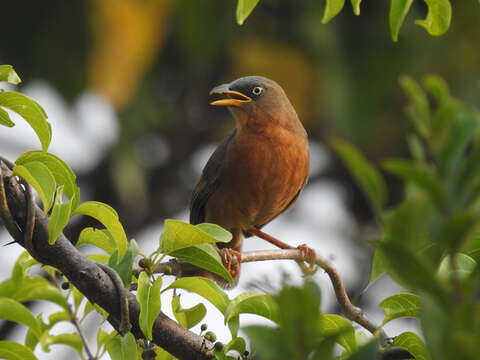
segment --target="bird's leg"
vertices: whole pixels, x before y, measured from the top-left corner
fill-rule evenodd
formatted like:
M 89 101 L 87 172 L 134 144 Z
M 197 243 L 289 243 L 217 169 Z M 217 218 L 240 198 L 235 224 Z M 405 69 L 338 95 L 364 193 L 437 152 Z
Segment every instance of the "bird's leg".
M 305 244 L 301 244 L 297 248 L 302 253 L 303 257 L 308 264 L 308 266 L 302 262 L 298 261 L 298 263 L 304 272 L 308 273 L 312 273 L 316 268 L 316 255 L 315 250 Z M 264 232 L 257 228 L 253 227 L 246 230 L 247 232 L 252 234 L 282 249 L 294 249 L 296 248 L 288 244 Z

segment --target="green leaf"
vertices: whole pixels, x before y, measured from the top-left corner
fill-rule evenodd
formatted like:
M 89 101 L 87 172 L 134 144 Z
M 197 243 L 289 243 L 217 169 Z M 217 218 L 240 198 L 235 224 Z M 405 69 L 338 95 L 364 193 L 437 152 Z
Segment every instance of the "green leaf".
M 0 106 L 11 110 L 17 113 L 27 121 L 36 133 L 42 145 L 42 150 L 47 151 L 49 145 L 52 137 L 51 128 L 48 122 L 46 121 L 47 117 L 45 112 L 38 103 L 24 95 L 16 92 L 0 92 Z
M 167 289 L 178 288 L 193 292 L 201 296 L 207 300 L 216 307 L 224 314 L 230 301 L 227 295 L 214 281 L 207 278 L 201 277 L 184 277 L 186 278 L 181 278 L 173 282 Z
M 66 203 L 62 203 L 63 191 L 63 185 L 58 187 L 56 193 L 55 198 L 55 202 L 48 224 L 49 244 L 54 244 L 58 238 L 69 221 L 71 212 L 71 201 L 67 201 Z
M 238 0 L 236 11 L 236 18 L 238 25 L 242 25 L 257 5 L 259 1 L 260 0 Z
M 377 358 L 378 348 L 377 340 L 375 338 L 359 347 L 357 351 L 347 358 L 349 360 L 368 360 L 375 359 Z
M 78 240 L 75 247 L 80 247 L 88 244 L 93 245 L 105 251 L 106 253 L 111 254 L 115 251 L 115 247 L 116 245 L 115 241 L 109 232 L 105 229 L 101 230 L 90 227 L 88 228 L 84 228 L 81 232 Z
M 431 168 L 424 164 L 413 164 L 405 160 L 389 160 L 384 163 L 384 169 L 401 177 L 408 182 L 413 184 L 418 188 L 423 191 L 429 196 L 431 200 L 439 209 L 443 209 L 446 203 L 445 195 L 445 188 Z
M 132 333 L 130 332 L 123 337 L 119 336 L 114 337 L 107 345 L 107 351 L 110 356 L 112 360 L 133 360 L 137 359 L 137 347 L 135 339 Z
M 400 79 L 400 84 L 408 97 L 410 102 L 407 108 L 407 112 L 411 119 L 419 135 L 426 139 L 430 139 L 431 126 L 430 111 L 428 99 L 426 95 L 415 80 L 407 76 L 402 76 Z
M 211 244 L 199 244 L 191 247 L 180 249 L 170 253 L 170 255 L 190 263 L 203 269 L 205 269 L 222 277 L 231 283 L 234 281 L 230 273 L 226 270 L 220 257 L 218 253 Z
M 8 82 L 15 85 L 20 83 L 22 81 L 21 80 L 11 65 L 0 65 L 0 82 Z
M 170 219 L 166 219 L 164 225 L 164 229 L 160 239 L 160 247 L 159 251 L 164 254 L 169 254 L 174 251 L 185 248 L 205 243 L 228 242 L 227 237 L 219 235 L 218 228 L 214 227 L 208 226 L 207 231 L 215 233 L 215 237 L 202 229 L 206 229 L 207 225 L 196 226 L 180 221 Z
M 132 239 L 129 244 L 129 246 L 125 254 L 119 262 L 118 257 L 118 251 L 116 250 L 111 256 L 109 260 L 108 265 L 118 273 L 123 282 L 126 287 L 131 283 L 132 274 L 132 270 L 135 257 L 138 253 L 139 250 L 138 245 L 135 240 Z
M 195 226 L 211 236 L 211 237 L 215 238 L 217 242 L 221 242 L 226 243 L 231 241 L 232 239 L 232 235 L 231 233 L 220 226 L 216 224 L 208 223 L 202 223 L 195 225 Z
M 193 327 L 203 320 L 206 314 L 206 308 L 201 302 L 193 307 L 185 309 L 181 307 L 180 299 L 180 295 L 176 295 L 178 296 L 173 296 L 171 304 L 172 308 L 172 312 L 179 323 L 184 327 L 188 329 Z
M 138 288 L 136 297 L 140 305 L 139 325 L 141 330 L 148 340 L 152 340 L 152 330 L 153 324 L 160 312 L 161 308 L 160 295 L 162 283 L 162 278 L 158 276 L 151 285 L 150 282 L 149 275 L 145 272 L 141 272 L 138 281 Z
M 336 342 L 342 346 L 347 352 L 349 354 L 353 353 L 357 347 L 355 336 L 355 331 L 351 323 L 346 319 L 341 316 L 334 314 L 327 314 L 321 316 L 321 323 L 323 330 L 323 335 L 328 336 L 336 336 Z
M 25 346 L 12 341 L 2 340 L 4 341 L 0 341 L 0 358 L 7 360 L 38 360 L 31 349 Z
M 254 325 L 250 326 L 242 327 L 242 329 L 248 337 L 258 353 L 259 358 L 272 359 L 294 359 L 289 355 L 291 355 L 285 345 L 278 328 L 273 328 L 265 326 Z
M 74 215 L 82 214 L 93 217 L 102 223 L 108 230 L 114 239 L 120 256 L 123 257 L 128 247 L 128 240 L 124 229 L 119 220 L 118 215 L 115 210 L 106 204 L 94 201 L 93 201 L 83 203 L 77 207 L 73 214 Z
M 405 332 L 395 338 L 391 346 L 397 346 L 405 349 L 409 351 L 414 356 L 416 360 L 430 360 L 431 358 L 425 345 L 418 335 L 411 332 Z
M 437 36 L 444 34 L 450 26 L 451 18 L 451 11 L 452 13 L 451 5 L 449 0 L 424 0 L 428 7 L 428 11 L 426 19 L 421 20 L 417 20 L 415 23 L 420 26 L 424 27 L 430 35 Z
M 278 307 L 274 299 L 271 295 L 261 294 L 250 292 L 245 292 L 240 294 L 232 300 L 230 302 L 225 311 L 225 323 L 228 323 L 232 318 L 245 313 L 258 315 L 278 323 Z
M 398 36 L 400 29 L 411 6 L 414 0 L 391 0 L 390 10 L 389 15 L 390 29 L 393 41 L 398 41 Z
M 20 302 L 26 302 L 36 300 L 44 300 L 58 305 L 64 309 L 68 309 L 68 304 L 65 297 L 58 288 L 50 284 L 45 278 L 37 276 L 33 278 L 26 278 L 19 284 L 17 286 L 15 293 L 11 297 L 16 300 Z
M 32 330 L 37 337 L 39 336 L 41 332 L 40 325 L 39 321 L 35 318 L 28 308 L 23 305 L 17 301 L 7 298 L 0 298 L 0 319 L 6 320 L 22 324 L 26 326 Z
M 461 253 L 457 253 L 455 256 L 456 266 L 456 274 L 460 280 L 464 280 L 468 278 L 471 273 L 475 270 L 477 266 L 477 262 L 471 257 L 465 254 Z M 449 281 L 451 277 L 453 271 L 451 261 L 451 257 L 452 256 L 448 255 L 442 260 L 438 269 L 438 275 L 442 280 Z
M 360 5 L 362 1 L 363 0 L 351 0 L 351 2 L 354 14 L 358 16 L 359 14 L 360 16 Z
M 47 166 L 40 162 L 36 161 L 23 165 L 16 165 L 13 170 L 13 174 L 21 177 L 33 187 L 41 198 L 43 204 L 44 212 L 47 213 L 50 209 L 53 203 L 56 187 L 55 178 Z
M 373 256 L 372 264 L 369 282 L 368 285 L 369 286 L 377 279 L 386 272 L 388 271 L 388 266 L 386 261 L 381 251 L 382 250 L 376 249 Z
M 76 176 L 72 169 L 60 158 L 50 153 L 42 151 L 31 151 L 23 154 L 15 161 L 15 165 L 24 165 L 28 163 L 37 161 L 42 163 L 49 168 L 54 177 L 57 184 L 59 185 L 63 185 L 65 194 L 72 202 L 72 212 L 76 208 L 80 199 L 80 192 L 79 188 L 76 184 Z
M 246 344 L 244 339 L 240 337 L 236 337 L 224 346 L 224 353 L 226 354 L 230 351 L 234 350 L 241 356 L 245 353 L 246 349 Z
M 440 301 L 446 301 L 446 296 L 445 291 L 434 275 L 432 268 L 419 258 L 417 254 L 401 245 L 394 243 L 381 243 L 380 248 L 389 266 L 389 273 L 391 273 L 395 280 L 400 280 L 402 285 L 406 285 L 412 289 L 425 291 L 434 296 Z
M 83 355 L 83 343 L 78 333 L 64 333 L 56 335 L 49 335 L 42 338 L 42 345 L 47 348 L 52 345 L 58 345 L 56 344 L 66 345 L 74 349 L 81 355 Z
M 326 0 L 326 4 L 323 16 L 321 21 L 323 25 L 324 24 L 328 23 L 331 19 L 335 17 L 343 8 L 345 3 L 345 0 Z
M 400 293 L 386 298 L 380 302 L 379 307 L 382 308 L 386 316 L 383 321 L 381 326 L 385 325 L 385 324 L 394 319 L 402 317 L 412 317 L 416 318 L 420 316 L 421 303 L 418 296 L 410 293 Z
M 0 125 L 3 125 L 7 127 L 11 127 L 15 126 L 15 124 L 11 119 L 8 113 L 8 112 L 1 108 L 0 109 Z
M 386 199 L 386 185 L 381 175 L 369 161 L 365 158 L 361 152 L 351 145 L 344 141 L 336 138 L 331 145 L 340 156 L 359 184 L 376 212 L 380 214 Z

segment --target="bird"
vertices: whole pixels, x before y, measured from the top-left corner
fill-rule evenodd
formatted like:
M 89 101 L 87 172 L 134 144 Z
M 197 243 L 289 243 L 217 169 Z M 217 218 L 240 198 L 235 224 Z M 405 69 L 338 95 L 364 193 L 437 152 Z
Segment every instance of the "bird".
M 309 165 L 309 149 L 307 133 L 283 88 L 273 80 L 260 76 L 247 76 L 226 84 L 217 86 L 210 91 L 210 95 L 217 98 L 209 104 L 216 106 L 227 107 L 233 116 L 235 126 L 232 132 L 220 143 L 207 162 L 192 195 L 190 205 L 190 223 L 194 225 L 205 222 L 219 225 L 232 233 L 232 240 L 227 243 L 217 243 L 216 246 L 225 266 L 234 279 L 234 283 L 230 283 L 216 275 L 202 270 L 197 271 L 198 275 L 211 278 L 224 288 L 232 288 L 238 283 L 241 259 L 241 252 L 244 238 L 265 233 L 259 230 L 289 208 L 299 195 L 308 179 Z M 278 240 L 280 247 L 292 248 Z

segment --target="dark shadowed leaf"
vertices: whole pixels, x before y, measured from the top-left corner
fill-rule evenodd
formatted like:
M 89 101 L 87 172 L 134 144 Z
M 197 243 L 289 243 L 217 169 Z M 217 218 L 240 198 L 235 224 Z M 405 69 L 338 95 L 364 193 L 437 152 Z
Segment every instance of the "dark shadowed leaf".
M 335 139 L 332 144 L 333 147 L 345 163 L 348 168 L 361 187 L 371 204 L 374 210 L 379 214 L 382 209 L 386 199 L 386 186 L 382 176 L 380 174 L 375 168 L 363 155 L 359 150 L 344 141 L 339 139 Z

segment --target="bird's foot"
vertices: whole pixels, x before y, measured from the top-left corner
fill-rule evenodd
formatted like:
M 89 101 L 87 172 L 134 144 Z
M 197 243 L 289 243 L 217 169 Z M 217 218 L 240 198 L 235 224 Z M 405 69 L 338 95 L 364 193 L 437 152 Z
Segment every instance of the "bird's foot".
M 223 263 L 228 272 L 229 272 L 234 279 L 238 275 L 240 271 L 241 259 L 241 254 L 240 252 L 230 248 L 224 248 L 219 250 L 220 255 Z
M 317 268 L 316 263 L 316 254 L 315 250 L 305 244 L 301 244 L 297 248 L 301 253 L 303 257 L 304 261 L 297 261 L 300 266 L 303 272 L 307 274 L 311 274 L 315 272 Z

